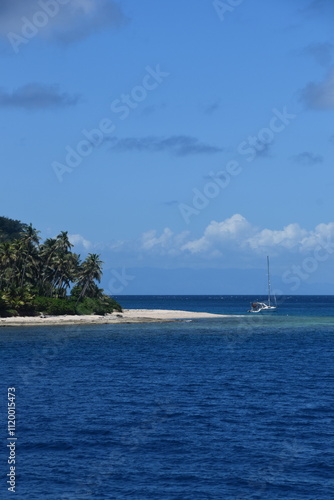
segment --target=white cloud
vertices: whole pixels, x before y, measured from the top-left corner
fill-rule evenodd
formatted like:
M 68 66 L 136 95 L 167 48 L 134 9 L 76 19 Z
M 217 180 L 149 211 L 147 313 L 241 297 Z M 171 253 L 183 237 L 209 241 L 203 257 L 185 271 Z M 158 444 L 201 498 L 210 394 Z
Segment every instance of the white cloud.
M 307 235 L 307 230 L 302 229 L 298 224 L 294 223 L 288 225 L 281 230 L 276 230 L 264 229 L 257 233 L 252 237 L 247 240 L 247 242 L 251 249 L 256 250 L 267 250 L 271 248 L 279 249 L 279 247 L 286 249 L 296 249 Z
M 244 240 L 245 236 L 252 232 L 251 226 L 243 216 L 239 214 L 236 214 L 222 222 L 212 221 L 206 228 L 202 237 L 196 240 L 191 241 L 182 246 L 182 250 L 187 250 L 193 253 L 207 253 L 205 252 L 213 253 L 217 256 L 221 255 L 221 250 L 233 243 Z
M 79 234 L 74 234 L 72 235 L 68 235 L 69 241 L 75 246 L 80 246 L 84 248 L 85 250 L 89 250 L 92 246 L 92 243 Z
M 160 236 L 157 235 L 157 231 L 153 230 L 144 233 L 141 237 L 139 241 L 138 250 L 144 252 L 149 252 L 156 253 L 164 255 L 175 255 L 179 254 L 182 246 L 189 233 L 187 232 L 183 232 L 178 234 L 174 234 L 169 228 L 165 228 Z
M 162 248 L 166 248 L 170 243 L 171 239 L 173 235 L 172 231 L 168 228 L 165 228 L 161 236 L 157 237 L 157 231 L 153 230 L 147 232 L 142 235 L 141 240 L 141 248 L 144 250 L 150 250 L 158 246 Z
M 313 231 L 308 232 L 301 242 L 300 247 L 300 252 L 306 252 L 311 251 L 320 246 L 325 248 L 330 242 L 334 242 L 334 221 L 326 224 L 324 223 L 317 225 Z

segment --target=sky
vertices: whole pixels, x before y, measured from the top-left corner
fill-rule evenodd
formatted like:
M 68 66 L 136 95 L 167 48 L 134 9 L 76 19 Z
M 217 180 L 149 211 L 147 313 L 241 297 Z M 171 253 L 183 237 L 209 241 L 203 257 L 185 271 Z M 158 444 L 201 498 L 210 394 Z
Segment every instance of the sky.
M 266 255 L 270 256 L 272 286 L 277 294 L 334 294 L 334 213 L 333 209 L 334 99 L 334 1 L 328 0 L 140 0 L 2 0 L 0 6 L 0 37 L 1 81 L 0 90 L 2 182 L 1 215 L 33 224 L 43 239 L 67 230 L 75 249 L 83 258 L 89 253 L 99 253 L 104 263 L 103 287 L 109 294 L 266 294 Z

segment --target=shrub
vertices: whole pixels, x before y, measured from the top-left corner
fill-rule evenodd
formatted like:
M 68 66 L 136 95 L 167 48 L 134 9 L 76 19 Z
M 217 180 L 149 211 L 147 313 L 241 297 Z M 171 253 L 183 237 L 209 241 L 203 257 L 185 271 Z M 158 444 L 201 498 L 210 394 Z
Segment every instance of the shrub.
M 7 311 L 6 309 L 5 317 L 18 317 L 19 315 L 19 314 L 16 310 L 12 309 L 8 309 Z
M 76 314 L 75 302 L 71 300 L 65 299 L 54 298 L 42 297 L 36 297 L 34 300 L 34 306 L 37 311 L 41 313 L 53 315 L 62 315 L 66 314 L 71 315 Z
M 77 305 L 77 313 L 82 315 L 89 314 L 93 314 L 102 315 L 110 313 L 117 311 L 122 312 L 121 306 L 113 299 L 106 295 L 104 295 L 100 298 L 94 298 L 86 297 L 80 301 Z

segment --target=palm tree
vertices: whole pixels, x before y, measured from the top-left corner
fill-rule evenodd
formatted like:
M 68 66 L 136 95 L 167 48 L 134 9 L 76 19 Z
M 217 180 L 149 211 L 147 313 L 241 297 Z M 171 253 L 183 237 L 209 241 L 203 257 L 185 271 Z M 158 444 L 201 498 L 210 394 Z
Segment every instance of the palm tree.
M 68 232 L 66 231 L 61 231 L 59 235 L 57 235 L 56 240 L 56 245 L 57 249 L 64 253 L 68 253 L 74 245 L 70 242 L 68 236 Z
M 13 258 L 14 256 L 11 243 L 5 242 L 0 245 L 0 270 L 1 274 L 0 281 L 0 288 L 7 288 L 9 281 L 9 277 L 11 273 L 11 270 L 13 262 Z
M 18 265 L 20 257 L 19 244 L 17 239 L 13 242 L 9 242 L 7 241 L 1 244 L 0 245 L 0 260 L 1 282 L 0 287 L 5 290 L 16 287 L 18 283 L 19 277 L 19 272 Z
M 28 265 L 35 266 L 36 264 L 37 250 L 39 243 L 40 239 L 38 235 L 40 231 L 38 231 L 32 227 L 32 223 L 21 232 L 20 246 L 21 254 L 23 258 L 22 272 L 21 276 L 20 287 L 22 288 L 23 286 L 27 268 Z
M 40 284 L 40 293 L 51 297 L 55 296 L 60 297 L 65 297 L 67 289 L 76 278 L 79 257 L 71 252 L 71 247 L 73 247 L 68 238 L 68 232 L 63 231 L 55 238 L 50 238 L 45 241 L 40 250 L 41 259 Z
M 54 238 L 47 238 L 40 248 L 40 267 L 38 288 L 39 290 L 39 294 L 51 297 L 53 295 L 54 281 L 56 271 L 55 269 L 56 265 L 55 263 L 57 251 L 57 240 Z
M 66 254 L 56 254 L 53 262 L 55 267 L 54 268 L 54 279 L 53 281 L 54 291 L 57 297 L 61 298 L 65 298 L 67 289 L 69 288 L 72 282 L 74 282 L 77 277 L 79 266 L 79 256 L 76 254 L 70 252 Z
M 91 291 L 94 294 L 96 291 L 96 285 L 95 281 L 101 282 L 102 272 L 102 265 L 103 263 L 100 259 L 98 254 L 92 254 L 90 253 L 85 260 L 81 265 L 79 269 L 78 276 L 77 285 L 81 290 L 77 302 L 78 303 L 80 299 L 85 297 L 85 295 Z

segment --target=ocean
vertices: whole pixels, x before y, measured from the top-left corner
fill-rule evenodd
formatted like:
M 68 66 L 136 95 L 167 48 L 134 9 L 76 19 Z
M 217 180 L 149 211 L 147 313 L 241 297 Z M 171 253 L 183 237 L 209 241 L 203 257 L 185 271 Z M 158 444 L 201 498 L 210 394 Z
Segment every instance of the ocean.
M 1 363 L 0 368 L 1 391 L 0 414 L 2 440 L 0 450 L 0 499 L 34 500 L 129 499 L 137 500 L 276 499 L 334 499 L 334 442 L 333 419 L 334 342 L 334 296 L 293 296 L 280 298 L 278 310 L 273 313 L 246 314 L 250 302 L 264 297 L 232 296 L 117 296 L 124 308 L 173 309 L 232 314 L 232 318 L 187 320 L 164 323 L 52 327 L 0 328 Z M 8 387 L 15 396 L 15 427 L 10 438 L 8 431 Z M 9 490 L 11 478 L 15 485 L 15 495 Z M 9 459 L 15 460 L 15 470 L 10 470 Z

